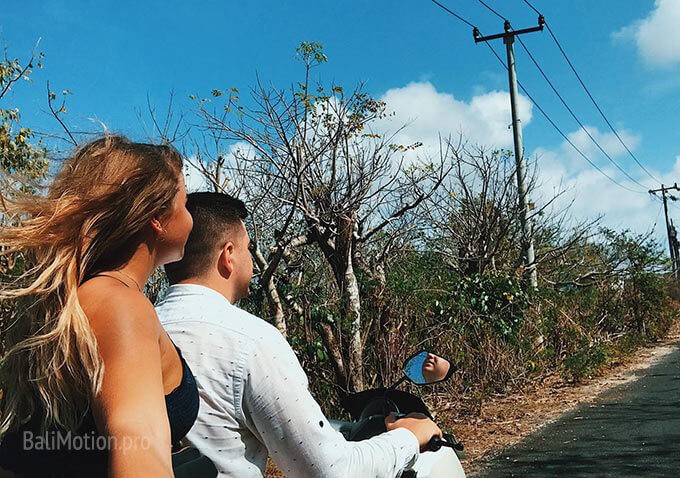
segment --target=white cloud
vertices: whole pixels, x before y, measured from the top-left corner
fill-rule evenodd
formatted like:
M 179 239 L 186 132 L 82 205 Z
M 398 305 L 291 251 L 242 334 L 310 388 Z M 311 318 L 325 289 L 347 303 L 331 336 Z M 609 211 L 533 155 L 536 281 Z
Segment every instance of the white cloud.
M 654 8 L 647 17 L 623 28 L 611 36 L 616 40 L 632 40 L 636 43 L 638 52 L 645 61 L 652 65 L 661 66 L 669 65 L 680 62 L 680 20 L 680 0 L 655 0 Z
M 213 190 L 213 186 L 210 180 L 207 179 L 202 171 L 198 167 L 198 160 L 196 156 L 192 154 L 184 163 L 184 173 L 186 185 L 189 192 L 196 192 L 200 191 Z M 254 154 L 251 147 L 248 143 L 241 141 L 230 143 L 225 151 L 218 152 L 219 155 L 223 155 L 226 159 L 225 166 L 233 167 L 237 155 L 243 155 L 248 156 Z M 224 186 L 229 190 L 239 178 L 231 178 L 231 172 L 225 167 L 221 172 L 220 176 Z
M 393 111 L 394 115 L 378 123 L 378 128 L 382 131 L 394 131 L 403 126 L 408 125 L 393 139 L 397 143 L 406 145 L 422 141 L 426 153 L 436 154 L 438 150 L 438 135 L 455 138 L 460 134 L 471 143 L 492 147 L 512 148 L 512 140 L 510 103 L 508 93 L 501 91 L 492 91 L 475 96 L 468 102 L 457 99 L 451 94 L 440 92 L 429 82 L 414 82 L 402 87 L 388 90 L 380 99 L 386 102 L 388 111 Z M 519 95 L 518 102 L 520 119 L 523 125 L 527 125 L 532 119 L 532 105 L 526 97 Z
M 211 190 L 209 182 L 207 180 L 200 170 L 193 165 L 197 163 L 197 157 L 193 155 L 184 161 L 184 174 L 187 191 L 192 192 Z
M 591 126 L 585 125 L 585 130 L 580 129 L 566 135 L 572 143 L 589 158 L 594 157 L 604 157 L 602 152 L 591 139 L 591 137 L 595 140 L 610 157 L 613 158 L 627 154 L 626 150 L 614 133 L 605 133 L 601 132 L 596 128 Z M 619 130 L 618 135 L 628 147 L 632 151 L 636 149 L 640 142 L 640 137 L 626 130 Z M 566 158 L 570 160 L 570 164 L 576 165 L 575 163 L 584 163 L 585 161 L 571 146 L 564 142 L 561 148 L 562 154 Z
M 663 215 L 659 216 L 659 202 L 648 196 L 646 189 L 659 187 L 629 157 L 624 147 L 613 133 L 601 131 L 597 127 L 585 126 L 588 132 L 612 158 L 644 186 L 637 184 L 628 178 L 606 159 L 583 130 L 577 130 L 568 134 L 569 139 L 607 174 L 623 186 L 639 192 L 629 191 L 613 183 L 589 164 L 566 142 L 553 149 L 539 148 L 526 154 L 538 158 L 538 188 L 533 198 L 539 206 L 554 197 L 556 192 L 567 190 L 555 203 L 556 211 L 566 207 L 573 201 L 568 213 L 577 221 L 591 219 L 603 215 L 602 224 L 617 230 L 630 229 L 638 233 L 645 233 L 653 228 L 655 220 L 659 221 L 655 229 L 657 238 L 664 241 Z M 512 137 L 509 100 L 507 92 L 496 91 L 479 94 L 468 102 L 456 99 L 453 95 L 438 91 L 430 82 L 415 82 L 402 87 L 389 90 L 381 98 L 395 114 L 390 120 L 381 122 L 378 128 L 381 132 L 392 131 L 408 122 L 407 127 L 396 135 L 395 142 L 409 144 L 419 141 L 424 143 L 423 150 L 435 156 L 438 150 L 438 132 L 443 136 L 463 134 L 466 139 L 481 146 L 512 148 Z M 651 171 L 657 178 L 672 184 L 680 174 L 680 156 L 671 171 Z M 640 145 L 641 137 L 633 132 L 621 129 L 617 132 L 632 152 Z M 524 126 L 531 122 L 532 112 L 530 101 L 522 96 L 520 100 L 520 117 Z
M 553 197 L 557 191 L 566 190 L 565 194 L 556 200 L 555 209 L 561 209 L 573 202 L 568 213 L 576 220 L 593 219 L 602 215 L 602 225 L 618 230 L 629 229 L 637 233 L 645 233 L 654 229 L 656 239 L 665 244 L 665 228 L 661 212 L 661 203 L 650 196 L 645 190 L 660 187 L 637 166 L 625 168 L 631 175 L 646 187 L 643 187 L 624 176 L 620 171 L 600 157 L 597 163 L 604 172 L 620 184 L 636 192 L 625 189 L 615 184 L 577 155 L 565 141 L 561 146 L 553 150 L 538 148 L 532 156 L 537 158 L 538 162 L 539 187 L 536 195 L 537 203 L 541 204 Z M 654 170 L 647 166 L 654 176 L 667 184 L 673 184 L 680 173 L 680 155 L 670 170 L 666 171 Z M 620 134 L 631 150 L 638 144 L 639 138 L 628 132 Z M 623 167 L 626 153 L 621 146 L 618 152 L 612 149 L 607 152 Z M 591 133 L 607 149 L 608 136 L 601 133 L 596 129 L 590 128 Z M 583 132 L 575 132 L 568 135 L 576 144 Z M 596 156 L 590 156 L 590 149 L 586 154 L 595 161 Z

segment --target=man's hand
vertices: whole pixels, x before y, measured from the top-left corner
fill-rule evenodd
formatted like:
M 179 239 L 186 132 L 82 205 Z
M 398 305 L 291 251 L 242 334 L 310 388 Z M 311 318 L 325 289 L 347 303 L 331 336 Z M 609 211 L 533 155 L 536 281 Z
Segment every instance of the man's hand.
M 406 428 L 414 434 L 418 440 L 421 452 L 425 451 L 425 448 L 434 435 L 442 438 L 442 432 L 438 426 L 430 419 L 425 415 L 421 413 L 410 413 L 403 418 L 397 419 L 394 414 L 390 414 L 385 419 L 385 424 L 388 431 L 400 428 Z

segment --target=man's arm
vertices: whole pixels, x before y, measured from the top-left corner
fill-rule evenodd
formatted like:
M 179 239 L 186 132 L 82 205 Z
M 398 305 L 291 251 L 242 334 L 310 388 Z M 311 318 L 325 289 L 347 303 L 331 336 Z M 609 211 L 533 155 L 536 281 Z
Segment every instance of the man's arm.
M 266 446 L 271 457 L 285 474 L 290 477 L 322 476 L 327 477 L 394 477 L 415 460 L 419 450 L 419 442 L 415 435 L 406 429 L 400 428 L 360 442 L 347 442 L 339 432 L 334 430 L 309 392 L 307 378 L 292 350 L 283 337 L 279 336 L 260 343 L 249 360 L 249 374 L 244 378 L 243 407 L 246 416 Z

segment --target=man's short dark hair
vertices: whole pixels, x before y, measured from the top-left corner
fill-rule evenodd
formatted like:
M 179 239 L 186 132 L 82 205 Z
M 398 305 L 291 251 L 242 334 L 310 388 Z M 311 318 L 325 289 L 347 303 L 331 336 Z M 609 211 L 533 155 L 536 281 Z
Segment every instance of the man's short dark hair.
M 193 228 L 186 243 L 183 259 L 177 262 L 166 264 L 165 270 L 171 285 L 187 279 L 200 276 L 208 272 L 213 265 L 216 250 L 228 241 L 236 242 L 238 238 L 237 234 L 240 229 L 240 225 L 248 214 L 245 204 L 240 200 L 225 193 L 209 192 L 197 192 L 187 195 L 187 208 L 193 219 Z

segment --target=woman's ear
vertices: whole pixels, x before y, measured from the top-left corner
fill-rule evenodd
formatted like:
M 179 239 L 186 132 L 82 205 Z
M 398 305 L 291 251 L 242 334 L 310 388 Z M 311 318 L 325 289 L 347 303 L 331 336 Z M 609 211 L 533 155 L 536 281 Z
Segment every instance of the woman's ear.
M 150 224 L 152 228 L 156 234 L 161 235 L 165 232 L 163 226 L 159 218 L 153 217 L 155 218 L 151 219 Z

